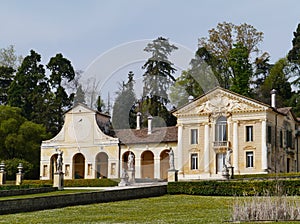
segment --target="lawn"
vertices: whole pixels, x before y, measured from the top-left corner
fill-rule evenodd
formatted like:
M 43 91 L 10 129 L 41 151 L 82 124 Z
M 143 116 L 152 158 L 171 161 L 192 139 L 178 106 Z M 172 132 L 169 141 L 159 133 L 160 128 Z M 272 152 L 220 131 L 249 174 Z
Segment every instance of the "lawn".
M 37 223 L 101 223 L 189 223 L 220 223 L 228 221 L 230 218 L 230 214 L 234 198 L 232 197 L 211 197 L 184 195 L 164 195 L 166 196 L 150 198 L 125 201 L 97 204 L 81 206 L 69 207 L 59 209 L 47 210 L 37 212 L 23 213 L 7 215 L 2 215 L 0 219 L 0 223 L 20 223 L 24 224 L 28 223 L 32 224 Z

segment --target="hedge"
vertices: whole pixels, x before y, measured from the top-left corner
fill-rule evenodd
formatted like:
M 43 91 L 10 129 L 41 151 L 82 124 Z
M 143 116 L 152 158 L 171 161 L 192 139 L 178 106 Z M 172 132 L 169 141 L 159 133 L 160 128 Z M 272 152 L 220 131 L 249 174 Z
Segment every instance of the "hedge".
M 108 179 L 75 179 L 73 180 L 64 180 L 64 187 L 108 187 L 117 186 L 118 184 L 118 182 L 114 180 Z M 53 185 L 53 181 L 51 180 L 25 180 L 22 182 L 22 186 L 24 184 L 34 184 L 38 185 L 38 184 L 42 185 L 44 184 L 49 185 Z
M 258 195 L 256 196 L 269 195 L 300 195 L 300 180 L 252 180 L 248 181 L 208 181 L 186 182 L 172 182 L 168 183 L 168 194 L 188 194 L 192 195 L 215 196 L 251 196 Z

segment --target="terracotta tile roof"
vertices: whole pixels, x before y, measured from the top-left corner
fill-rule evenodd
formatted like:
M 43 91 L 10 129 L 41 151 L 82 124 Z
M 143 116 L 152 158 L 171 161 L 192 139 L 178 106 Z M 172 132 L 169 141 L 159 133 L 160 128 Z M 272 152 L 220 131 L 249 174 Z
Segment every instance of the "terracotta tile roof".
M 290 110 L 291 112 L 292 107 L 285 107 L 281 108 L 277 108 L 276 110 L 280 113 L 285 114 L 283 115 L 287 115 Z
M 148 135 L 147 133 L 149 129 L 145 128 L 140 130 L 132 129 L 125 129 L 115 130 L 115 134 L 120 140 L 122 144 L 141 144 L 150 143 L 171 142 L 177 142 L 177 138 L 178 134 L 176 125 L 171 127 L 166 127 L 154 128 L 152 129 L 152 133 Z

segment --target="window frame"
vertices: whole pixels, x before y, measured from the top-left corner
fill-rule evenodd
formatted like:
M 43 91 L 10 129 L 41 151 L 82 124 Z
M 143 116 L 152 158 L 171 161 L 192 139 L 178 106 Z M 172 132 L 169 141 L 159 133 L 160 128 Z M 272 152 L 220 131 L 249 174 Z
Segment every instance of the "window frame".
M 190 153 L 190 170 L 199 170 L 199 153 L 198 153 L 192 152 L 194 153 Z
M 190 129 L 190 143 L 191 145 L 195 145 L 199 144 L 199 129 L 197 128 L 194 128 Z M 192 133 L 195 132 L 196 132 L 196 134 Z
M 246 168 L 254 168 L 254 152 L 252 151 L 246 151 L 245 155 L 246 157 Z
M 245 126 L 245 133 L 246 131 L 245 135 L 246 133 L 245 140 L 247 142 L 253 142 L 254 140 L 254 129 L 253 125 L 249 125 Z

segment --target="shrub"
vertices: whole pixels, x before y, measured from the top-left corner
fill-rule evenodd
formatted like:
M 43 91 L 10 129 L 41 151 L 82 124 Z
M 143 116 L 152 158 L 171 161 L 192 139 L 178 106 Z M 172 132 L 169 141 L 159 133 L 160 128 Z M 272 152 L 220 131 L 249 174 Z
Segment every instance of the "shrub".
M 251 180 L 247 181 L 208 181 L 186 182 L 172 182 L 168 183 L 168 194 L 189 194 L 193 195 L 214 196 L 240 196 L 245 195 L 249 196 L 260 195 L 265 195 L 267 191 L 268 195 L 300 195 L 300 180 Z

